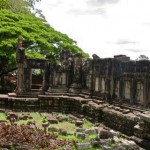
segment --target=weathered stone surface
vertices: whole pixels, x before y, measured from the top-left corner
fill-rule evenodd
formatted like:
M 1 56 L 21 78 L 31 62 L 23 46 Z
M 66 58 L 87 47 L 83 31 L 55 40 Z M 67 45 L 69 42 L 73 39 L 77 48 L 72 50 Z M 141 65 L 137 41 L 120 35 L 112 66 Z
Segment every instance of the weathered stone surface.
M 89 128 L 91 129 L 86 129 L 85 132 L 86 134 L 91 135 L 96 134 L 97 133 L 95 128 Z
M 31 120 L 33 121 L 29 121 L 28 120 L 27 125 L 35 125 L 35 120 Z
M 59 122 L 68 121 L 68 117 L 62 116 L 57 116 L 59 117 L 55 117 L 57 118 Z
M 50 127 L 52 126 L 48 127 L 48 131 L 53 132 L 59 132 L 59 129 L 55 127 Z
M 25 120 L 32 119 L 31 115 L 27 113 L 26 113 L 24 114 L 23 114 L 20 116 L 19 117 L 20 120 Z
M 59 129 L 59 133 L 62 135 L 67 136 L 68 132 L 64 129 Z
M 123 109 L 122 112 L 123 114 L 127 114 L 131 111 L 128 109 Z
M 80 120 L 76 120 L 75 125 L 78 127 L 83 125 L 83 121 Z
M 86 138 L 86 134 L 85 133 L 77 132 L 76 133 L 76 137 L 80 139 L 85 139 Z
M 86 150 L 90 148 L 91 147 L 91 143 L 87 142 L 88 143 L 77 143 L 76 146 L 78 150 Z
M 58 124 L 58 120 L 54 118 L 48 118 L 49 123 L 54 124 Z
M 82 132 L 82 133 L 86 130 L 84 128 L 78 127 L 77 129 L 76 127 L 76 132 Z
M 116 132 L 112 132 L 107 130 L 102 127 L 101 126 L 98 130 L 98 138 L 100 139 L 104 139 L 113 138 L 116 134 Z
M 148 114 L 140 114 L 140 117 L 143 121 L 150 122 L 150 113 Z
M 8 112 L 7 115 L 7 119 L 16 118 L 14 119 L 18 120 L 18 115 L 16 113 L 12 112 Z
M 49 126 L 49 122 L 43 122 L 42 125 L 45 129 L 46 128 Z
M 150 148 L 150 144 L 149 140 L 142 139 L 134 136 L 132 136 L 131 139 L 137 144 L 147 150 L 149 150 Z

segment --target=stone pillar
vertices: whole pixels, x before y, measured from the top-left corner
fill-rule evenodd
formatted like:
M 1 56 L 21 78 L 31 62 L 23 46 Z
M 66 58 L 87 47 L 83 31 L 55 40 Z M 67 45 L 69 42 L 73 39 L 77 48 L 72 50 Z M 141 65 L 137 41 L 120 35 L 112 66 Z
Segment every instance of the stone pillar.
M 136 90 L 135 94 L 136 96 L 136 100 L 135 98 L 136 101 L 135 102 L 142 104 L 143 104 L 144 100 L 144 85 L 141 81 L 137 81 L 136 84 L 136 89 L 135 87 Z
M 103 78 L 101 78 L 101 90 L 103 94 L 106 90 L 106 88 L 105 79 Z
M 116 99 L 119 99 L 120 97 L 120 93 L 119 95 L 120 91 L 120 82 L 117 78 L 114 83 L 114 94 Z
M 106 96 L 104 96 L 108 99 L 106 100 L 110 100 L 110 95 L 111 83 L 110 85 L 111 80 L 109 79 L 105 79 L 105 90 Z
M 132 105 L 135 101 L 136 87 L 135 80 L 133 78 L 131 81 L 131 86 L 130 90 L 131 88 L 130 93 L 131 91 L 130 95 L 131 94 L 130 98 L 130 102 Z
M 99 77 L 96 77 L 95 80 L 95 91 L 99 91 Z
M 31 90 L 32 80 L 32 72 L 31 68 L 24 68 L 24 84 L 23 82 L 24 86 L 24 92 L 30 91 Z
M 114 80 L 115 79 L 111 78 L 110 83 L 110 93 L 111 99 L 113 97 L 114 93 Z
M 144 81 L 144 88 L 143 86 L 144 90 L 144 97 L 142 105 L 143 104 L 147 104 L 147 102 L 150 98 L 150 93 L 149 95 L 150 90 L 149 92 L 150 86 L 149 88 L 148 80 L 146 78 Z
M 49 63 L 49 69 L 48 67 L 49 73 L 49 81 L 48 79 L 49 83 L 49 89 L 47 90 L 51 89 L 52 86 L 55 85 L 55 77 L 54 72 L 55 74 L 54 65 L 53 63 Z
M 124 84 L 124 95 L 125 99 L 130 100 L 131 98 L 131 81 L 130 80 L 126 80 Z
M 82 84 L 82 55 L 78 53 L 74 55 L 73 60 L 73 80 L 72 78 L 73 82 L 70 87 L 69 90 L 69 92 L 74 93 L 80 93 L 81 92 Z
M 18 69 L 17 74 L 17 84 L 16 93 L 19 94 L 23 93 L 24 91 L 24 65 L 20 63 L 17 64 Z
M 124 80 L 122 79 L 120 79 L 119 86 L 119 100 L 122 101 L 123 101 L 124 97 Z
M 62 85 L 66 85 L 67 84 L 66 81 L 66 73 L 65 72 L 61 74 L 61 81 L 62 79 L 61 83 Z
M 25 50 L 22 45 L 22 39 L 20 36 L 18 39 L 18 44 L 16 52 L 16 60 L 18 69 L 17 74 L 17 82 L 16 93 L 20 95 L 21 94 L 24 92 L 24 69 L 25 55 Z
M 49 77 L 50 75 L 49 71 L 49 67 L 48 63 L 47 63 L 44 70 L 43 80 L 42 87 L 42 91 L 46 92 L 48 90 L 49 86 Z

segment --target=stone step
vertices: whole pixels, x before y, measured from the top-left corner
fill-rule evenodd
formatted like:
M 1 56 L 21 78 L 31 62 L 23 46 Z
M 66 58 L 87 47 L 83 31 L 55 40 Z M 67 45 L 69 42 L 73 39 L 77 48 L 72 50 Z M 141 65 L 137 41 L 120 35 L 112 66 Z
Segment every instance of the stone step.
M 90 98 L 90 93 L 89 95 L 87 94 L 79 94 L 80 97 L 88 99 L 86 98 Z
M 60 95 L 66 95 L 67 92 L 63 92 L 61 91 L 57 93 L 49 92 L 45 92 L 46 95 L 52 95 L 50 96 L 55 95 L 53 96 Z

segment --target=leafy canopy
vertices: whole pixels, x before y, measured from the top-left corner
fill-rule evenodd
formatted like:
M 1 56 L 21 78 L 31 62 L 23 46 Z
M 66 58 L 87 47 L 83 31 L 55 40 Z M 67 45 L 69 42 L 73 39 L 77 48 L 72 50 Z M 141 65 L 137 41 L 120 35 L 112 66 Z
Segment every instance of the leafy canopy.
M 70 38 L 65 34 L 63 34 L 57 31 L 48 24 L 47 24 L 45 20 L 40 18 L 35 17 L 35 15 L 30 13 L 14 13 L 14 12 L 10 10 L 3 9 L 1 10 L 0 11 L 0 56 L 5 56 L 9 59 L 8 64 L 8 68 L 11 67 L 15 66 L 15 54 L 17 46 L 17 40 L 20 35 L 22 36 L 23 40 L 23 45 L 26 50 L 26 53 L 31 57 L 44 58 L 47 54 L 51 54 L 56 56 L 57 57 L 58 57 L 62 49 L 67 49 L 74 53 L 78 52 L 83 54 L 83 56 L 89 56 L 86 54 L 77 46 L 75 41 Z
M 28 2 L 23 0 L 0 0 L 0 10 L 6 9 L 10 10 L 14 12 L 27 13 L 28 12 L 29 14 L 30 10 L 30 5 L 32 5 Z

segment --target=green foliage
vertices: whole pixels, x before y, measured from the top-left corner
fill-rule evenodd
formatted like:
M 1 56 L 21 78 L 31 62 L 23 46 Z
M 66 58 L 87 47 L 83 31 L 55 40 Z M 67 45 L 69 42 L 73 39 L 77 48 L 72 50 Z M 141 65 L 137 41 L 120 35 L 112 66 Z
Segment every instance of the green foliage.
M 41 54 L 37 52 L 31 51 L 27 51 L 26 54 L 27 57 L 30 58 L 34 58 L 45 59 L 45 57 Z
M 92 127 L 93 126 L 92 123 L 91 123 L 87 120 L 85 119 L 83 123 L 85 124 L 83 124 L 85 129 L 86 127 L 87 129 Z
M 24 13 L 29 13 L 30 11 L 29 7 L 30 8 L 31 7 L 29 2 L 22 0 L 0 0 L 0 10 L 5 9 L 12 10 L 10 11 Z
M 24 13 L 17 12 L 15 13 L 9 10 L 2 9 L 1 11 L 0 9 L 0 59 L 3 55 L 3 57 L 7 57 L 8 61 L 8 63 L 6 66 L 7 69 L 12 68 L 16 66 L 15 61 L 15 55 L 17 47 L 17 40 L 20 35 L 22 36 L 23 40 L 23 46 L 26 50 L 26 54 L 30 57 L 37 58 L 45 58 L 46 55 L 55 55 L 55 58 L 59 58 L 60 52 L 64 49 L 70 50 L 74 53 L 78 52 L 83 54 L 83 56 L 88 57 L 88 55 L 86 54 L 77 46 L 75 41 L 71 39 L 65 34 L 63 34 L 57 31 L 49 25 L 48 25 L 44 19 L 37 18 L 34 14 L 28 13 Z

